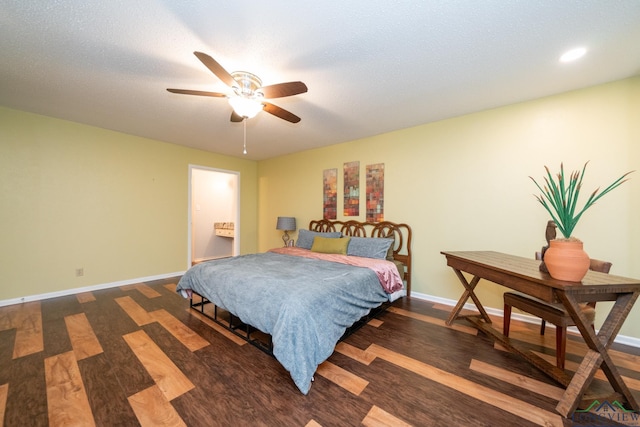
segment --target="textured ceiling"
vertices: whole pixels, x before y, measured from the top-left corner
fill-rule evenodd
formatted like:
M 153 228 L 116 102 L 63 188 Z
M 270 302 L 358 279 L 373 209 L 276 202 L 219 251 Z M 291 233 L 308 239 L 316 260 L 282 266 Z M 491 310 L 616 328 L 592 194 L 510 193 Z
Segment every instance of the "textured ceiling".
M 172 0 L 0 0 L 0 105 L 233 156 L 257 160 L 348 141 L 491 108 L 612 81 L 640 74 L 640 1 L 566 0 L 316 1 L 281 0 L 273 2 L 250 1 Z M 225 99 L 171 94 L 166 87 L 225 92 L 229 89 L 192 54 L 199 50 L 213 56 L 227 71 L 245 70 L 257 74 L 265 85 L 297 80 L 307 83 L 308 93 L 271 101 L 303 118 L 299 124 L 292 124 L 263 112 L 247 123 L 247 156 L 242 156 L 243 124 L 229 122 L 231 109 Z M 584 45 L 589 53 L 577 63 L 562 64 L 557 60 L 565 50 Z

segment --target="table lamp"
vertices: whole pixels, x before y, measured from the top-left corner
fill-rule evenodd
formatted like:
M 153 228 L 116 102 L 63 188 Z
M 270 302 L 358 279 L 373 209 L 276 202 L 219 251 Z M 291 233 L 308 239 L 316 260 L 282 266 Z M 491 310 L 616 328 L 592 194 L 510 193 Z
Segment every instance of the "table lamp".
M 296 231 L 296 221 L 294 217 L 277 217 L 277 224 L 276 229 L 285 231 L 282 237 L 285 247 L 287 246 L 290 239 L 289 234 L 288 236 L 288 231 Z

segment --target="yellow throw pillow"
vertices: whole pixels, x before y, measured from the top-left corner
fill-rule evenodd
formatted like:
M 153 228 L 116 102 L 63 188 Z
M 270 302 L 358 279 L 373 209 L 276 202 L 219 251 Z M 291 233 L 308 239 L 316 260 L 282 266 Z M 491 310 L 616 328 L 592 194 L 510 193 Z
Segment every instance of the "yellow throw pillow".
M 335 254 L 347 254 L 347 248 L 349 243 L 350 237 L 338 238 L 327 238 L 316 236 L 314 239 L 311 249 L 311 251 L 320 253 Z

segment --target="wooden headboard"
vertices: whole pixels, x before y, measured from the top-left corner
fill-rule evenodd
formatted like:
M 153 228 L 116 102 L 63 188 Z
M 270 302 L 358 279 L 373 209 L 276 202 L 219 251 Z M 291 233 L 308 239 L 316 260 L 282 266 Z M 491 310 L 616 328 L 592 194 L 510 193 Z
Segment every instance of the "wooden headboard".
M 362 222 L 353 220 L 343 221 L 322 219 L 320 220 L 312 220 L 309 224 L 309 231 L 325 232 L 340 231 L 343 235 L 357 237 L 394 237 L 393 256 L 394 259 L 404 264 L 404 279 L 406 283 L 407 296 L 410 297 L 411 287 L 411 263 L 412 265 L 411 244 L 412 234 L 410 226 L 404 223 L 399 224 L 387 221 L 377 222 L 379 223 Z

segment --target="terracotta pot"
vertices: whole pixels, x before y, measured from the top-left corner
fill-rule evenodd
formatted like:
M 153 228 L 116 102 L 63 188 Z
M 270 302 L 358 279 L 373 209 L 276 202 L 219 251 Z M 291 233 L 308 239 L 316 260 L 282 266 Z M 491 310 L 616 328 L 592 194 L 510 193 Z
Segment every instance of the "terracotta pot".
M 587 253 L 583 249 L 583 243 L 578 240 L 551 240 L 549 248 L 545 251 L 544 262 L 552 278 L 565 281 L 580 282 L 587 272 L 590 265 L 590 259 Z

